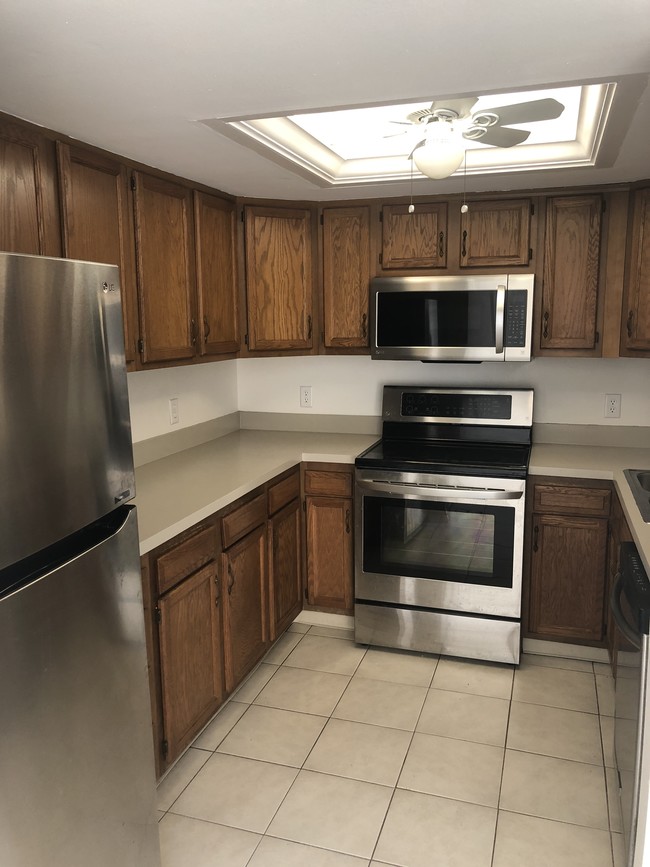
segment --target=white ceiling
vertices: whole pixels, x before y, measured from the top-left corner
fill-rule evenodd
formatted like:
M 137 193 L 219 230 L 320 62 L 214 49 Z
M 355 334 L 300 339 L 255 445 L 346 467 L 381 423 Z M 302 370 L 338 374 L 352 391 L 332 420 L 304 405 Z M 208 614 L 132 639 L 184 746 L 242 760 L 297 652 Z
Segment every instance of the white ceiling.
M 614 106 L 614 150 L 619 152 L 612 166 L 467 178 L 468 191 L 630 181 L 650 177 L 650 87 L 639 95 L 650 71 L 650 9 L 646 0 L 453 0 L 254 0 L 3 0 L 0 15 L 0 110 L 173 173 L 237 195 L 314 200 L 407 194 L 407 182 L 327 190 L 197 122 L 202 118 L 275 115 L 312 109 L 459 96 L 642 75 L 634 81 L 624 106 Z M 419 180 L 415 194 L 460 192 L 463 181 L 453 177 L 443 181 Z

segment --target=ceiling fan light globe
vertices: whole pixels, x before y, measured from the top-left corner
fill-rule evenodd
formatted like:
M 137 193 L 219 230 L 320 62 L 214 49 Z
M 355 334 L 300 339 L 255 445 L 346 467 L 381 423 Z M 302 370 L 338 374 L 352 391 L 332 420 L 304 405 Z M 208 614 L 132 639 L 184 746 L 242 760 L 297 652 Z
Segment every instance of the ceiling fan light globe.
M 428 142 L 416 150 L 413 156 L 414 161 L 420 172 L 433 179 L 444 179 L 453 174 L 461 165 L 464 155 L 464 147 L 456 143 L 439 144 Z

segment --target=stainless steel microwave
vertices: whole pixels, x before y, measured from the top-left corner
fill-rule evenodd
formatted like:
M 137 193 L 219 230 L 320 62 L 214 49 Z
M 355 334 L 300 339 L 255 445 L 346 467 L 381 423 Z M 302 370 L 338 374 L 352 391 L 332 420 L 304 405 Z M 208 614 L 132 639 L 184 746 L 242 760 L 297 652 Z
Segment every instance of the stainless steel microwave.
M 375 359 L 394 359 L 432 361 L 529 361 L 531 356 L 534 274 L 501 274 L 433 277 L 396 277 L 376 278 L 371 281 L 370 314 L 371 342 L 371 357 Z

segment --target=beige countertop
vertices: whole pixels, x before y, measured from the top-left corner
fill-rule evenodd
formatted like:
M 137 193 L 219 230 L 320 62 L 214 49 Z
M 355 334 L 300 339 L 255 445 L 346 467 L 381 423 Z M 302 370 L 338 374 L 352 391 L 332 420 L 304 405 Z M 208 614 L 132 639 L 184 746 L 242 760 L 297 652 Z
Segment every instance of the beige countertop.
M 356 456 L 376 440 L 377 435 L 241 430 L 136 468 L 136 486 L 141 555 L 149 551 L 218 511 L 280 473 L 302 461 L 353 463 Z M 533 445 L 530 466 L 531 475 L 613 480 L 629 525 L 647 570 L 650 575 L 650 525 L 644 523 L 623 474 L 624 468 L 650 468 L 650 449 L 550 444 Z

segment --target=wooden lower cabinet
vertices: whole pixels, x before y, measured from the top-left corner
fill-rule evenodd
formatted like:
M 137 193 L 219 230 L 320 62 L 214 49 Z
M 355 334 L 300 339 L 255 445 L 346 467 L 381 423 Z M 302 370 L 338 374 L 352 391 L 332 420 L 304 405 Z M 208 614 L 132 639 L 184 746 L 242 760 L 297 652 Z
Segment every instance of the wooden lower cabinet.
M 300 500 L 296 499 L 269 519 L 268 537 L 269 547 L 270 608 L 271 641 L 275 639 L 290 625 L 302 608 L 302 583 L 300 529 Z
M 348 467 L 341 469 L 306 469 L 305 474 L 305 514 L 307 581 L 307 601 L 313 607 L 340 610 L 351 614 L 353 610 L 353 523 L 352 470 Z

